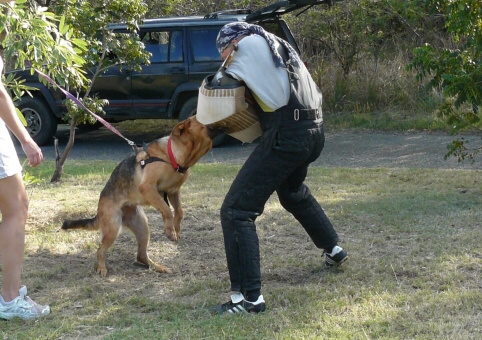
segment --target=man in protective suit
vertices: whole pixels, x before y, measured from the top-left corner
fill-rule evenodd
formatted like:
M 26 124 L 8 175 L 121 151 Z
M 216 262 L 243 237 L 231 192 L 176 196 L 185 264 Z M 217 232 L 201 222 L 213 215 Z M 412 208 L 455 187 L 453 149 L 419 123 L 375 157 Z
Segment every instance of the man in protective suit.
M 230 58 L 225 70 L 226 74 L 244 83 L 253 95 L 263 133 L 257 146 L 239 171 L 226 196 L 220 211 L 227 261 L 233 294 L 230 301 L 214 308 L 215 313 L 257 313 L 265 310 L 265 302 L 261 292 L 261 277 L 259 243 L 255 224 L 256 218 L 262 214 L 267 200 L 276 190 L 281 205 L 297 219 L 309 235 L 316 247 L 323 250 L 325 265 L 330 266 L 340 266 L 349 256 L 338 244 L 338 236 L 326 214 L 304 183 L 309 164 L 317 159 L 324 146 L 324 137 L 322 113 L 322 94 L 295 50 L 288 43 L 258 26 L 242 22 L 226 24 L 220 31 L 217 38 L 217 47 L 223 59 Z

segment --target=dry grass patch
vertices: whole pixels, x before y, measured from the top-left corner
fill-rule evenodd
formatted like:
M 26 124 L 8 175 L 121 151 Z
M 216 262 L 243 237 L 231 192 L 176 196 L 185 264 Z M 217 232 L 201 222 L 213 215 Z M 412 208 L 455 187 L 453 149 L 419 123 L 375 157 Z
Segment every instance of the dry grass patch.
M 151 228 L 150 257 L 174 269 L 172 274 L 159 274 L 133 265 L 137 245 L 129 233 L 120 236 L 108 254 L 109 277 L 102 279 L 95 272 L 96 254 L 99 238 L 98 233 L 85 231 L 57 232 L 64 218 L 89 217 L 95 215 L 98 196 L 115 164 L 78 163 L 66 166 L 63 183 L 52 185 L 44 175 L 40 184 L 30 187 L 31 207 L 28 226 L 24 281 L 33 299 L 51 304 L 53 315 L 35 322 L 14 321 L 0 322 L 0 335 L 5 339 L 263 339 L 476 339 L 481 332 L 482 316 L 482 249 L 480 242 L 482 192 L 481 171 L 463 171 L 403 169 L 336 169 L 312 168 L 307 182 L 337 227 L 343 245 L 352 258 L 341 270 L 329 270 L 322 267 L 321 255 L 295 220 L 281 208 L 276 196 L 272 197 L 257 223 L 260 240 L 263 282 L 268 311 L 259 316 L 212 317 L 207 307 L 228 299 L 229 287 L 218 209 L 239 166 L 219 164 L 199 164 L 191 170 L 191 177 L 183 188 L 185 216 L 180 243 L 175 245 L 163 235 L 161 216 L 151 208 L 146 209 Z M 47 162 L 31 173 L 43 174 L 52 165 Z

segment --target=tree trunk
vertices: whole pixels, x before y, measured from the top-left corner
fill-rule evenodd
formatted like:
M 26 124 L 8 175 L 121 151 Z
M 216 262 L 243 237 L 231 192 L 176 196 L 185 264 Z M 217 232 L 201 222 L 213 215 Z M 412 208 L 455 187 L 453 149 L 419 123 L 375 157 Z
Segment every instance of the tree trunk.
M 75 129 L 77 124 L 75 119 L 73 117 L 70 123 L 70 130 L 69 139 L 65 148 L 61 156 L 58 146 L 58 141 L 56 138 L 54 141 L 56 153 L 56 165 L 55 170 L 51 178 L 51 183 L 54 183 L 60 181 L 63 170 L 63 166 L 74 144 L 75 136 Z

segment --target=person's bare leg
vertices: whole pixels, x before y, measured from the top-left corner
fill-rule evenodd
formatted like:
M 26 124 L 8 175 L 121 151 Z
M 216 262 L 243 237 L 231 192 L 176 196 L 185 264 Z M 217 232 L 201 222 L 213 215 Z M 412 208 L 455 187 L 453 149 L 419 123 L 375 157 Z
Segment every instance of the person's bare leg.
M 18 296 L 21 285 L 21 275 L 25 243 L 25 227 L 28 210 L 28 199 L 20 173 L 6 178 L 0 179 L 0 211 L 2 215 L 2 221 L 0 225 L 0 257 L 2 272 L 2 283 L 1 294 L 5 302 L 9 302 Z

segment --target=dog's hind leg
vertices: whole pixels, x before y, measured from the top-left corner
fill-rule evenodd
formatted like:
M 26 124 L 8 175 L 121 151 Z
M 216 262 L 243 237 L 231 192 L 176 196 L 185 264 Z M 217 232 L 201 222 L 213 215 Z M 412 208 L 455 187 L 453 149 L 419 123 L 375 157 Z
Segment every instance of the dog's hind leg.
M 138 244 L 137 259 L 138 262 L 151 268 L 158 272 L 170 273 L 171 271 L 169 268 L 156 263 L 150 259 L 147 253 L 150 237 L 150 233 L 147 218 L 141 206 L 130 205 L 122 207 L 123 217 L 123 225 L 132 231 L 136 238 Z
M 121 231 L 122 224 L 122 217 L 120 212 L 117 207 L 112 207 L 107 200 L 103 203 L 99 202 L 99 207 L 103 207 L 98 212 L 97 217 L 101 232 L 101 241 L 97 253 L 97 272 L 103 277 L 107 277 L 106 259 L 107 255 L 107 251 L 112 245 L 117 238 Z

